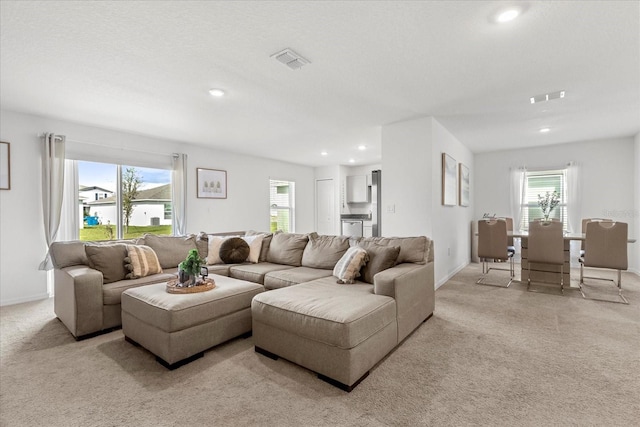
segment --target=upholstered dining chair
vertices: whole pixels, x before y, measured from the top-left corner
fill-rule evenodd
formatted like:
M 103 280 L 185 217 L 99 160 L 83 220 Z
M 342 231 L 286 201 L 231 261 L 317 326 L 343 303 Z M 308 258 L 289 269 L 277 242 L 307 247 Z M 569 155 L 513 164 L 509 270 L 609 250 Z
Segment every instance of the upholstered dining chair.
M 612 221 L 611 219 L 599 218 L 583 218 L 581 221 L 581 232 L 582 234 L 586 234 L 586 224 L 589 222 Z M 585 252 L 585 243 L 584 239 L 581 243 L 580 257 L 583 257 Z
M 603 221 L 592 221 L 586 223 L 585 252 L 584 256 L 579 259 L 580 263 L 580 290 L 583 298 L 587 298 L 584 292 L 584 267 L 612 269 L 617 270 L 618 280 L 617 284 L 618 290 L 618 295 L 622 301 L 613 301 L 604 299 L 590 298 L 595 300 L 628 304 L 627 299 L 622 295 L 621 272 L 628 269 L 628 255 L 627 251 L 628 229 L 628 224 L 623 222 Z M 611 281 L 615 284 L 615 280 L 590 277 L 590 279 Z
M 564 294 L 564 248 L 563 223 L 559 221 L 552 221 L 536 220 L 529 223 L 528 242 L 528 269 L 527 290 L 531 292 L 531 263 L 537 263 L 559 265 L 561 269 L 560 289 L 562 294 Z
M 513 252 L 508 251 L 507 226 L 507 222 L 501 219 L 484 219 L 478 221 L 478 256 L 482 263 L 482 271 L 483 275 L 476 283 L 478 284 L 503 287 L 509 287 L 513 280 L 515 273 L 513 261 Z M 509 282 L 505 285 L 487 282 L 485 281 L 490 270 L 498 270 L 509 271 L 510 275 Z M 488 263 L 495 260 L 505 261 L 509 261 L 509 269 L 490 267 Z

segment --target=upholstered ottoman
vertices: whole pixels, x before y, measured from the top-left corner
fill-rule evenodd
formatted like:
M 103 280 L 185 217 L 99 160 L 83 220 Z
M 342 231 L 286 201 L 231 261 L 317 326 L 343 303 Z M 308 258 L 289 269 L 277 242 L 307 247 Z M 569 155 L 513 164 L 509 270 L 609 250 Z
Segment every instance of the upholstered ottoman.
M 347 285 L 337 284 L 334 276 L 305 283 L 269 291 L 256 296 L 252 302 L 253 332 L 255 351 L 274 359 L 281 357 L 318 373 L 318 377 L 346 391 L 350 391 L 368 375 L 370 369 L 397 345 L 396 301 L 392 297 L 373 294 L 373 285 L 362 283 Z
M 215 288 L 206 292 L 186 294 L 167 294 L 165 283 L 145 286 L 129 289 L 122 293 L 122 329 L 126 339 L 134 344 L 139 344 L 157 356 L 157 360 L 169 369 L 174 369 L 203 355 L 204 350 L 244 334 L 250 333 L 252 326 L 250 305 L 254 296 L 264 291 L 264 286 L 250 282 L 217 275 L 211 275 L 216 284 Z

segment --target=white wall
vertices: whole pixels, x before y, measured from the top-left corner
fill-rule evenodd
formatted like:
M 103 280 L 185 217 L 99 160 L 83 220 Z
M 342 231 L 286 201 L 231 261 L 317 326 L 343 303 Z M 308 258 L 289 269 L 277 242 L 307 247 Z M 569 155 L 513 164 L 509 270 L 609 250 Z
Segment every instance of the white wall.
M 631 237 L 640 238 L 634 213 L 638 202 L 638 191 L 634 189 L 634 163 L 638 163 L 635 151 L 633 138 L 618 138 L 618 139 L 587 141 L 525 149 L 480 153 L 475 155 L 475 219 L 481 218 L 483 213 L 494 213 L 499 216 L 510 215 L 509 198 L 509 166 L 525 166 L 529 169 L 536 168 L 556 168 L 565 165 L 570 161 L 576 162 L 580 167 L 582 190 L 581 217 L 605 217 L 629 223 L 629 233 Z M 629 258 L 630 267 L 637 271 L 640 266 L 637 254 Z
M 0 110 L 0 140 L 11 143 L 12 190 L 0 192 L 0 306 L 47 297 L 46 273 L 36 270 L 46 251 L 42 217 L 40 176 L 41 164 L 41 143 L 38 135 L 44 132 L 54 132 L 65 136 L 76 145 L 90 144 L 91 150 L 110 159 L 120 156 L 122 160 L 145 157 L 144 152 L 155 153 L 148 156 L 166 158 L 175 151 L 188 154 L 187 196 L 187 231 L 195 233 L 199 231 L 216 232 L 252 229 L 269 230 L 269 178 L 296 181 L 296 232 L 311 232 L 314 227 L 314 172 L 313 168 L 206 148 L 179 141 L 164 140 L 57 120 Z M 227 170 L 228 199 L 196 199 L 196 167 Z
M 630 246 L 630 259 L 636 262 L 631 261 L 630 266 L 636 274 L 640 274 L 640 132 L 635 137 L 635 185 L 634 189 L 635 199 L 635 208 L 634 212 L 635 222 L 635 231 L 634 236 L 638 242 Z
M 434 240 L 435 252 L 435 278 L 438 287 L 470 262 L 470 225 L 473 215 L 474 191 L 474 157 L 472 153 L 431 116 L 392 124 L 382 128 L 383 210 L 383 236 L 405 236 L 426 235 Z M 469 207 L 451 206 L 442 206 L 441 201 L 442 171 L 441 158 L 443 151 L 470 168 L 471 180 L 471 198 Z

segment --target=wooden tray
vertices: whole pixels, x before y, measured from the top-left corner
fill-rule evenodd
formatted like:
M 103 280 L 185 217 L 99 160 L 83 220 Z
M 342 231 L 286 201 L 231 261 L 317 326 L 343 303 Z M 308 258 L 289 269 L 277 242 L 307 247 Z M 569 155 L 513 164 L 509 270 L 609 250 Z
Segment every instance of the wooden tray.
M 212 278 L 206 278 L 203 283 L 195 286 L 189 287 L 177 287 L 179 280 L 177 279 L 170 280 L 166 285 L 166 292 L 174 294 L 185 294 L 205 292 L 213 289 L 216 287 L 215 282 Z

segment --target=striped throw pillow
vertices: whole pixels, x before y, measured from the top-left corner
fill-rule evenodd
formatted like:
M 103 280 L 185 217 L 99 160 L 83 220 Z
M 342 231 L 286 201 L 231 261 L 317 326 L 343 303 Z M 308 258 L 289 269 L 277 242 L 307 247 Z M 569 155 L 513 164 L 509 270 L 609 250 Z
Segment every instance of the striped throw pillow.
M 360 277 L 360 269 L 365 265 L 368 260 L 368 255 L 366 249 L 355 246 L 349 248 L 336 264 L 333 271 L 333 275 L 337 277 L 338 279 L 337 283 L 343 284 L 346 283 L 354 283 L 355 278 Z
M 151 247 L 143 245 L 127 245 L 127 256 L 125 259 L 125 267 L 129 272 L 126 276 L 127 279 L 135 279 L 146 276 L 163 272 L 157 256 L 155 252 Z

